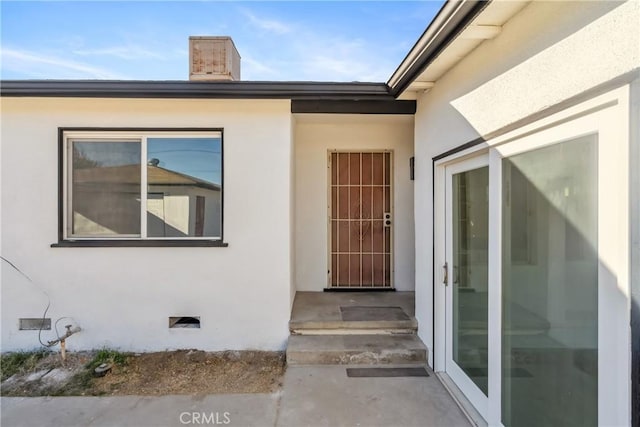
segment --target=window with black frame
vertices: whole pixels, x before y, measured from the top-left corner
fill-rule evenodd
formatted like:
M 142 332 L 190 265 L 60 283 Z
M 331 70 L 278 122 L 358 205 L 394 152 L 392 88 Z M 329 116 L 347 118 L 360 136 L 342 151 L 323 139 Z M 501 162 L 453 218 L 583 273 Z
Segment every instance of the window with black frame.
M 196 239 L 222 239 L 222 131 L 196 132 L 173 131 L 153 132 L 101 132 L 65 132 L 66 158 L 65 237 L 69 239 L 159 239 L 163 240 Z

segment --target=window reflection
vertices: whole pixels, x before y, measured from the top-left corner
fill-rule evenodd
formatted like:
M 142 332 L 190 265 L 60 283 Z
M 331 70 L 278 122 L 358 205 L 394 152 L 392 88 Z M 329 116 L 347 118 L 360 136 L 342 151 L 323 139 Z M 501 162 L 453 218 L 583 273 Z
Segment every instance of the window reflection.
M 488 394 L 487 376 L 488 372 L 488 210 L 489 206 L 488 201 L 489 167 L 484 167 L 453 175 L 453 278 L 452 282 L 453 312 L 453 340 L 452 345 L 453 359 L 486 396 Z
M 74 141 L 71 146 L 72 152 L 72 183 L 73 193 L 71 223 L 72 234 L 78 236 L 99 236 L 140 235 L 140 160 L 141 146 L 139 141 L 87 141 Z
M 513 156 L 503 160 L 503 273 L 502 293 L 503 299 L 502 342 L 503 346 L 502 421 L 505 426 L 596 426 L 598 418 L 598 225 L 597 136 L 590 135 Z
M 147 143 L 147 231 L 148 237 L 221 237 L 221 140 L 217 138 L 148 138 Z

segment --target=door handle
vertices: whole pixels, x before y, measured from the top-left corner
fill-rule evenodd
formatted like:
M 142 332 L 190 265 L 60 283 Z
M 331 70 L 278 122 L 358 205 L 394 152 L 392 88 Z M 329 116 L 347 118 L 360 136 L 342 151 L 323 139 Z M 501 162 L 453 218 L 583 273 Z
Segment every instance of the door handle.
M 444 271 L 444 275 L 443 284 L 445 284 L 445 286 L 448 286 L 448 264 L 446 261 L 445 264 L 443 266 Z
M 384 227 L 390 227 L 392 222 L 391 221 L 391 213 L 389 212 L 385 212 L 384 215 Z

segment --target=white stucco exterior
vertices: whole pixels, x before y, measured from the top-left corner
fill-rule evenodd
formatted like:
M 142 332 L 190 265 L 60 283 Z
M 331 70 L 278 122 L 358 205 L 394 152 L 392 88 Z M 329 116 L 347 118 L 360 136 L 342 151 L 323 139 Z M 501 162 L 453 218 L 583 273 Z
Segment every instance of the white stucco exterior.
M 287 338 L 290 307 L 297 290 L 322 291 L 327 285 L 327 150 L 392 150 L 394 162 L 394 286 L 399 290 L 414 290 L 413 182 L 409 180 L 409 159 L 413 154 L 413 120 L 412 116 L 322 115 L 291 115 L 289 101 L 97 99 L 51 98 L 2 98 L 2 181 L 21 184 L 2 186 L 2 254 L 33 280 L 32 284 L 4 263 L 2 271 L 2 351 L 37 347 L 37 331 L 18 331 L 18 318 L 40 318 L 50 297 L 51 305 L 47 318 L 71 317 L 59 324 L 77 323 L 83 331 L 68 341 L 71 349 L 110 347 L 126 350 L 149 351 L 171 348 L 232 349 L 283 349 Z M 224 240 L 230 247 L 222 248 L 101 247 L 95 248 L 51 248 L 58 236 L 58 128 L 222 128 L 224 141 Z M 200 316 L 202 329 L 168 329 L 169 316 Z M 53 339 L 54 332 L 44 331 L 43 339 Z
M 393 150 L 393 187 L 394 225 L 393 252 L 394 266 L 393 283 L 398 291 L 414 291 L 414 250 L 413 185 L 409 175 L 409 160 L 413 155 L 413 116 L 365 115 L 297 115 L 295 136 L 296 194 L 295 244 L 296 248 L 296 283 L 298 291 L 321 291 L 327 287 L 328 245 L 327 201 L 328 177 L 327 168 L 328 162 L 327 155 L 330 150 L 358 151 Z
M 416 316 L 420 325 L 419 334 L 431 349 L 434 345 L 433 328 L 433 174 L 432 159 L 449 150 L 489 134 L 570 98 L 578 96 L 590 89 L 637 69 L 640 62 L 640 42 L 637 35 L 637 24 L 640 20 L 640 5 L 635 1 L 625 3 L 603 2 L 532 2 L 505 24 L 497 37 L 482 44 L 441 77 L 432 89 L 418 97 L 415 121 L 415 145 L 416 163 L 421 166 L 416 171 L 415 206 L 416 228 L 416 265 Z
M 542 2 L 531 3 L 504 25 L 502 33 L 496 39 L 486 42 L 475 52 L 465 59 L 465 66 L 451 70 L 449 79 L 465 74 L 464 84 L 451 100 L 451 104 L 479 134 L 484 135 L 526 116 L 549 107 L 618 76 L 636 69 L 640 61 L 638 26 L 640 18 L 640 3 L 636 1 L 620 2 Z M 468 70 L 473 70 L 473 77 L 469 76 Z
M 548 143 L 583 135 L 586 128 L 599 135 L 599 212 L 601 224 L 607 223 L 606 231 L 599 234 L 599 284 L 598 363 L 599 375 L 598 423 L 602 425 L 630 425 L 630 395 L 630 291 L 633 268 L 628 259 L 638 253 L 628 250 L 637 245 L 637 223 L 633 220 L 638 198 L 637 173 L 632 172 L 638 162 L 638 137 L 637 94 L 640 47 L 637 25 L 640 20 L 640 3 L 631 1 L 626 3 L 602 2 L 532 2 L 505 23 L 495 38 L 484 42 L 436 81 L 433 88 L 417 97 L 417 111 L 415 117 L 415 152 L 417 165 L 415 195 L 416 283 L 416 316 L 420 325 L 418 333 L 430 349 L 437 371 L 445 371 L 445 314 L 442 272 L 445 231 L 438 228 L 443 223 L 444 207 L 441 174 L 446 162 L 456 156 L 462 158 L 476 149 L 486 149 L 494 167 L 510 144 L 551 138 Z M 482 409 L 490 425 L 499 423 L 501 417 L 499 400 L 490 396 L 501 396 L 499 380 L 490 381 L 488 406 Z M 472 141 L 479 141 L 479 145 L 438 161 L 434 166 L 434 158 Z M 489 370 L 502 370 L 500 349 L 489 349 Z M 500 325 L 501 308 L 489 302 L 488 310 L 489 324 Z M 500 254 L 500 230 L 499 226 L 489 232 L 496 237 L 489 245 L 489 253 Z M 525 291 L 533 276 L 523 267 L 517 290 Z M 499 218 L 501 205 L 495 197 L 490 216 Z M 500 295 L 501 284 L 491 283 L 497 269 L 489 275 L 489 286 L 494 286 L 494 295 Z M 526 292 L 516 296 L 515 285 L 510 290 L 510 299 L 526 299 Z M 502 182 L 498 172 L 489 172 L 494 183 Z M 579 288 L 579 276 L 567 279 Z M 565 295 L 554 295 L 551 300 L 560 300 Z M 559 342 L 567 338 L 555 334 Z M 489 333 L 489 340 L 500 338 Z
M 2 269 L 2 352 L 38 347 L 37 331 L 18 331 L 18 318 L 41 317 L 49 295 L 51 303 L 47 318 L 71 317 L 72 321 L 60 321 L 60 329 L 67 323 L 77 323 L 83 331 L 69 339 L 68 348 L 73 350 L 109 347 L 126 350 L 147 351 L 177 348 L 197 348 L 207 350 L 240 349 L 282 349 L 286 344 L 292 284 L 292 169 L 290 165 L 293 147 L 290 101 L 212 100 L 2 98 L 2 255 L 33 279 L 31 284 L 5 264 Z M 224 240 L 230 245 L 225 248 L 50 248 L 57 241 L 58 177 L 58 127 L 219 127 L 224 129 Z M 201 316 L 201 329 L 168 329 L 168 316 Z M 44 331 L 42 339 L 53 339 L 53 331 Z
M 446 169 L 458 160 L 473 157 L 488 168 L 487 290 L 487 339 L 501 343 L 501 302 L 502 210 L 502 159 L 558 142 L 597 135 L 597 287 L 598 422 L 603 425 L 630 425 L 631 284 L 640 281 L 640 171 L 640 73 L 640 2 L 530 2 L 476 48 L 443 74 L 427 92 L 400 94 L 401 99 L 417 99 L 416 115 L 291 113 L 291 100 L 181 99 L 127 99 L 2 97 L 1 164 L 1 254 L 33 279 L 29 281 L 4 263 L 0 266 L 2 293 L 2 351 L 37 348 L 37 331 L 18 331 L 18 318 L 40 318 L 49 303 L 48 318 L 83 328 L 67 342 L 71 350 L 107 347 L 137 352 L 192 347 L 205 350 L 285 348 L 290 310 L 297 291 L 321 292 L 328 286 L 328 153 L 332 151 L 392 151 L 393 284 L 397 291 L 415 291 L 418 333 L 428 348 L 429 363 L 436 371 L 447 372 L 447 298 L 442 284 L 447 228 Z M 58 239 L 58 128 L 223 128 L 223 235 L 228 247 L 51 247 Z M 512 268 L 511 299 L 543 317 L 552 311 L 548 302 L 579 298 L 584 276 L 557 276 L 572 292 L 556 287 L 533 303 L 529 291 L 539 283 L 534 267 L 522 264 Z M 489 398 L 481 411 L 491 426 L 500 424 L 501 348 L 492 344 L 487 351 Z M 169 316 L 199 316 L 202 329 L 168 329 Z M 550 332 L 558 343 L 587 342 L 589 337 L 559 328 Z M 540 246 L 537 256 L 549 260 L 565 257 L 565 248 Z M 555 230 L 542 211 L 535 225 L 546 233 L 564 235 L 565 228 Z M 478 144 L 443 158 L 443 154 L 474 141 Z M 410 180 L 409 160 L 415 156 L 415 181 Z M 563 325 L 567 314 L 559 309 L 553 313 Z M 54 339 L 55 331 L 44 331 L 43 340 Z M 187 200 L 182 200 L 181 211 L 187 212 Z

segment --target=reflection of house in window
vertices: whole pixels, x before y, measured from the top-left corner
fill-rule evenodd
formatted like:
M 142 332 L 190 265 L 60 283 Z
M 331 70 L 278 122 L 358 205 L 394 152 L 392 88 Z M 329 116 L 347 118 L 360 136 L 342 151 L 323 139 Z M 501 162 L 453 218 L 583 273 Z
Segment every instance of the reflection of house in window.
M 136 164 L 130 164 L 114 166 L 104 166 L 96 165 L 85 167 L 79 167 L 74 163 L 73 178 L 73 207 L 72 226 L 73 234 L 79 236 L 140 235 L 140 166 Z
M 147 165 L 148 185 L 147 208 L 147 233 L 149 237 L 185 237 L 220 236 L 220 186 L 200 179 L 156 166 Z
M 187 237 L 220 236 L 220 226 L 221 190 L 220 186 L 200 179 L 156 166 L 148 165 L 147 170 L 148 187 L 147 204 L 147 236 L 152 237 Z M 79 234 L 139 234 L 140 170 L 138 164 L 112 167 L 96 167 L 84 169 L 75 169 L 74 174 L 74 233 Z
M 68 147 L 70 176 L 68 193 L 69 235 L 80 238 L 101 237 L 152 238 L 185 238 L 204 237 L 221 239 L 222 199 L 222 154 L 221 137 L 178 136 L 167 132 L 167 136 L 148 138 L 136 135 L 128 137 L 69 139 Z M 144 152 L 149 156 L 147 162 L 140 162 Z

